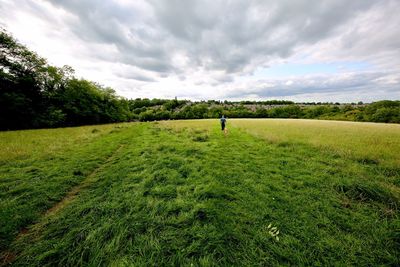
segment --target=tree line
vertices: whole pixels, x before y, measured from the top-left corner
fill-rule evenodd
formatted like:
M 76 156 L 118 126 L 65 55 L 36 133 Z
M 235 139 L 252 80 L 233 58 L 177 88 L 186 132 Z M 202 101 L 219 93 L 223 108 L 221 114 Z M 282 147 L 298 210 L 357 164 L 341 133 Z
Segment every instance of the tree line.
M 375 102 L 370 104 L 303 104 L 298 103 L 273 105 L 260 103 L 256 102 L 251 104 L 235 103 L 226 101 L 222 102 L 214 101 L 203 101 L 197 102 L 173 100 L 164 100 L 165 102 L 161 105 L 150 106 L 132 109 L 132 118 L 141 121 L 146 121 L 176 119 L 192 119 L 219 118 L 222 114 L 230 118 L 293 118 L 316 119 L 341 120 L 351 121 L 372 122 L 400 123 L 400 101 L 391 101 L 387 100 Z M 133 103 L 140 100 L 129 100 Z
M 356 103 L 345 105 L 338 103 L 295 103 L 291 101 L 280 100 L 258 101 L 195 101 L 172 99 L 128 99 L 118 96 L 113 89 L 84 79 L 79 79 L 74 76 L 74 70 L 67 66 L 59 67 L 51 66 L 46 60 L 16 41 L 9 33 L 1 28 L 0 38 L 0 130 L 58 127 L 130 121 L 146 121 L 176 119 L 191 119 L 216 118 L 222 115 L 232 118 L 294 118 L 327 119 L 399 123 L 400 123 L 400 101 L 381 101 L 370 104 Z

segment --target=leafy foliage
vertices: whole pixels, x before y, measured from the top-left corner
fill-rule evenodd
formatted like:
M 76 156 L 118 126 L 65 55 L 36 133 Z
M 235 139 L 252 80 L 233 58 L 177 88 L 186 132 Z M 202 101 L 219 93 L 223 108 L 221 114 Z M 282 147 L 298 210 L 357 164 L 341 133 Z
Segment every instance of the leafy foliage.
M 59 68 L 49 65 L 47 61 L 17 42 L 12 36 L 3 30 L 0 33 L 0 111 L 2 115 L 0 119 L 0 129 L 38 128 L 103 123 L 129 120 L 131 113 L 129 109 L 129 103 L 116 95 L 114 90 L 110 88 L 105 88 L 98 84 L 81 79 L 76 79 L 73 75 L 73 68 L 66 66 Z

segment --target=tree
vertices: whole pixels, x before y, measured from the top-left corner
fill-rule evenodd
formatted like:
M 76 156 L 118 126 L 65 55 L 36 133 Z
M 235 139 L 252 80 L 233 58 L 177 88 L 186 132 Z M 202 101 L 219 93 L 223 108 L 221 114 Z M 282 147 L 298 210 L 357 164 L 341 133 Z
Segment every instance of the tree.
M 47 63 L 45 59 L 41 58 L 35 53 L 30 51 L 24 46 L 20 44 L 10 35 L 3 29 L 0 30 L 0 113 L 3 114 L 0 119 L 0 125 L 1 129 L 33 128 L 42 126 L 43 115 L 47 108 L 44 102 L 43 86 L 45 73 L 47 68 Z
M 114 90 L 86 80 L 73 78 L 74 70 L 67 66 L 60 68 L 50 65 L 42 58 L 19 43 L 3 29 L 0 34 L 0 110 L 1 114 L 0 123 L 1 129 L 13 129 L 47 127 L 54 127 L 66 125 L 72 126 L 86 124 L 126 121 L 134 117 L 130 109 L 130 102 L 116 95 Z M 138 106 L 145 106 L 158 105 L 166 100 L 153 99 L 152 101 L 146 99 L 140 102 Z

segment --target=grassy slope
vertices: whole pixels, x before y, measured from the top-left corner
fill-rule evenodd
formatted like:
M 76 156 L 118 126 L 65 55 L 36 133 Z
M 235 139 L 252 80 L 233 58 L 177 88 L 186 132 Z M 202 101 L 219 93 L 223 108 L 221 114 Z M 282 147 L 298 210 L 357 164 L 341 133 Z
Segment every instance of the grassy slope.
M 191 265 L 277 265 L 281 264 L 304 265 L 352 264 L 357 265 L 398 264 L 399 253 L 396 249 L 400 241 L 398 213 L 399 197 L 399 170 L 394 153 L 370 150 L 364 155 L 359 147 L 353 159 L 342 153 L 328 153 L 332 150 L 343 151 L 343 142 L 338 145 L 322 133 L 314 139 L 327 140 L 328 147 L 323 149 L 305 136 L 311 127 L 295 132 L 296 126 L 285 126 L 286 131 L 272 131 L 270 124 L 268 135 L 262 133 L 264 128 L 249 121 L 232 121 L 229 136 L 225 138 L 214 121 L 163 122 L 158 124 L 128 124 L 107 135 L 113 129 L 96 127 L 101 130 L 70 149 L 69 142 L 59 148 L 51 160 L 45 156 L 36 155 L 36 161 L 28 158 L 2 163 L 1 168 L 1 200 L 13 201 L 18 208 L 10 211 L 9 218 L 26 215 L 18 210 L 29 210 L 31 202 L 36 203 L 43 195 L 25 193 L 46 191 L 57 197 L 45 198 L 43 206 L 33 206 L 38 211 L 33 218 L 13 229 L 27 225 L 33 221 L 39 222 L 30 228 L 30 232 L 13 242 L 12 247 L 18 254 L 14 264 L 45 265 L 109 264 L 114 265 Z M 87 180 L 89 175 L 91 183 L 81 190 L 77 198 L 55 212 L 40 216 L 41 212 L 53 204 L 75 184 Z M 24 168 L 38 168 L 44 179 L 37 183 L 28 182 L 36 177 Z M 269 223 L 280 229 L 279 242 L 269 234 Z M 380 161 L 359 159 L 373 159 L 383 152 L 389 165 L 382 168 Z M 357 128 L 357 142 L 366 142 L 364 131 Z M 19 177 L 18 172 L 27 181 L 4 186 Z M 25 185 L 25 192 L 12 191 L 21 184 Z M 82 175 L 70 175 L 78 167 Z M 52 177 L 49 165 L 57 171 Z M 385 134 L 379 140 L 386 144 Z M 90 175 L 102 163 L 102 168 Z M 393 130 L 394 137 L 400 132 Z M 16 236 L 15 232 L 6 241 Z
M 21 229 L 40 218 L 41 214 L 63 198 L 65 194 L 75 185 L 79 184 L 82 180 L 105 161 L 123 139 L 120 135 L 115 139 L 117 131 L 123 124 L 118 125 L 111 125 L 45 130 L 36 130 L 5 132 L 0 133 L 1 146 L 0 157 L 0 250 L 6 249 Z

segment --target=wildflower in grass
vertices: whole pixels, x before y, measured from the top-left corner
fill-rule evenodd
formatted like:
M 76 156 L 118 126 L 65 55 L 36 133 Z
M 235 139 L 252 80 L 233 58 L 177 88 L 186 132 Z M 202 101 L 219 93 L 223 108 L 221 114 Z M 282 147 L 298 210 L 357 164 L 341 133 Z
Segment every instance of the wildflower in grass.
M 280 232 L 277 227 L 273 227 L 272 224 L 269 224 L 267 228 L 270 235 L 276 239 L 276 241 L 279 241 L 279 236 L 278 236 Z

